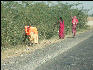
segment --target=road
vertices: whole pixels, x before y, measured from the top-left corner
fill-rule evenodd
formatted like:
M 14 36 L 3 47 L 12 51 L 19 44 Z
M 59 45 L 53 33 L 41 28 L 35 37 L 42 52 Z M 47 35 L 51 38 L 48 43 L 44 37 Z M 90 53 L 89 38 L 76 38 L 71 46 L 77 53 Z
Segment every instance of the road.
M 77 34 L 75 38 L 69 37 L 65 38 L 64 40 L 60 40 L 60 42 L 54 43 L 49 45 L 44 48 L 40 49 L 38 49 L 35 51 L 28 54 L 22 54 L 22 56 L 20 55 L 21 56 L 11 58 L 6 61 L 1 61 L 1 70 L 82 70 L 84 69 L 81 69 L 85 67 L 87 68 L 85 69 L 84 70 L 90 70 L 88 69 L 87 69 L 88 67 L 92 68 L 92 64 L 93 60 L 92 61 L 93 51 L 92 53 L 93 47 L 92 49 L 93 45 L 93 30 L 89 30 L 83 33 Z M 85 55 L 87 56 L 84 56 Z M 84 62 L 86 63 L 83 63 Z M 79 68 L 80 66 L 80 69 Z
M 41 65 L 34 70 L 93 70 L 93 36 L 92 36 L 90 37 L 86 40 L 80 43 L 74 47 L 70 50 L 66 52 L 63 54 L 61 54 L 56 57 Z

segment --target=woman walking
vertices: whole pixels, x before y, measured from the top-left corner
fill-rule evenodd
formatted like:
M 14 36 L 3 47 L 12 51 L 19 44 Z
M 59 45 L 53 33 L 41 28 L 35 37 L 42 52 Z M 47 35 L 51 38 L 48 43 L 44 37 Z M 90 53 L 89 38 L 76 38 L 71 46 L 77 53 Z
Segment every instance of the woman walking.
M 59 22 L 60 23 L 59 28 L 59 39 L 64 39 L 64 35 L 65 37 L 64 32 L 64 21 L 61 16 Z
M 76 28 L 78 21 L 78 20 L 75 15 L 72 19 L 72 27 L 73 39 L 75 37 L 76 33 Z

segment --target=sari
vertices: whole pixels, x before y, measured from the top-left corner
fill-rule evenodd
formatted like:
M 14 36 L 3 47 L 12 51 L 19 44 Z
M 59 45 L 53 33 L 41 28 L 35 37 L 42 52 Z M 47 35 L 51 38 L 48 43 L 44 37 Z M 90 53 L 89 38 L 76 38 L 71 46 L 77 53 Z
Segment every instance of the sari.
M 59 38 L 62 39 L 60 38 L 64 39 L 64 19 L 63 22 L 60 20 L 59 32 Z
M 75 15 L 72 19 L 72 32 L 74 37 L 76 34 L 76 28 L 78 21 L 78 19 L 76 17 Z

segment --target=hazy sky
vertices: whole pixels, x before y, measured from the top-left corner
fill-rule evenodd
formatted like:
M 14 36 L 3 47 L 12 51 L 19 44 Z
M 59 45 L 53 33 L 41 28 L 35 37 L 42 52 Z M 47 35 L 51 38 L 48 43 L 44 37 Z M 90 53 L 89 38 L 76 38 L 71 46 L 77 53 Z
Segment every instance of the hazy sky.
M 93 1 L 62 1 L 62 3 L 66 3 L 66 2 L 71 4 L 72 3 L 77 3 L 78 2 L 83 4 L 79 5 L 79 7 L 83 6 L 85 10 L 86 9 L 92 9 L 87 13 L 89 14 L 93 14 Z M 52 2 L 56 4 L 57 2 L 58 1 L 54 1 Z
M 89 14 L 93 14 L 93 1 L 60 1 L 60 2 L 64 3 L 68 2 L 66 3 L 76 3 L 78 2 L 83 3 L 77 7 L 82 7 L 83 5 L 84 9 L 92 9 L 87 13 Z M 57 4 L 58 1 L 50 1 L 53 2 L 55 4 Z M 37 2 L 42 2 L 40 1 L 34 1 Z M 46 2 L 48 1 L 43 1 Z

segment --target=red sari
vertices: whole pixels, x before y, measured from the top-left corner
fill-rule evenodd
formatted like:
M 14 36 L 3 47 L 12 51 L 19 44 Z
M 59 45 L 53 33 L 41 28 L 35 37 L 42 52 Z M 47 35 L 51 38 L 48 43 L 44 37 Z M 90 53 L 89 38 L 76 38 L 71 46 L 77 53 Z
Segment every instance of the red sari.
M 78 19 L 76 17 L 75 15 L 72 20 L 72 32 L 74 37 L 76 34 L 76 28 L 78 21 Z
M 64 38 L 64 19 L 63 22 L 60 20 L 59 32 L 59 38 L 65 39 Z

